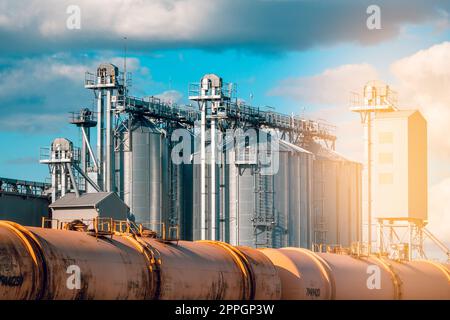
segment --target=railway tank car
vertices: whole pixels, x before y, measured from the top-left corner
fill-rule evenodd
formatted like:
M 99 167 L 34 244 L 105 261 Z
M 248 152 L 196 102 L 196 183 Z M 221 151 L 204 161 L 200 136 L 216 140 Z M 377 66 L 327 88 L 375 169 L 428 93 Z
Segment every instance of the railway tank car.
M 222 242 L 208 241 L 171 241 L 154 238 L 141 232 L 131 231 L 129 224 L 125 230 L 112 228 L 110 233 L 62 230 L 31 227 L 25 227 L 12 222 L 0 221 L 0 299 L 18 300 L 23 299 L 33 300 L 112 299 L 172 299 L 183 300 L 204 299 L 227 300 L 332 299 L 450 299 L 450 272 L 446 266 L 430 261 L 409 261 L 398 262 L 379 257 L 357 257 L 342 254 L 318 253 L 298 248 L 266 249 L 255 249 L 247 247 L 235 247 Z M 371 270 L 379 271 L 379 286 L 370 287 Z

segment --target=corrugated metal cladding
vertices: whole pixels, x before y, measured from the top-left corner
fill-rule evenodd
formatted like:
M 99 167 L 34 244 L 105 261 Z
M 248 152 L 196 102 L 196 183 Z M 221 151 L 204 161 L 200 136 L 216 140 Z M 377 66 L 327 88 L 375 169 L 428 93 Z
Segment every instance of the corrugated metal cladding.
M 279 158 L 279 171 L 274 175 L 262 176 L 254 165 L 236 163 L 234 152 L 229 153 L 229 165 L 217 165 L 217 171 L 221 175 L 215 191 L 219 197 L 216 206 L 219 211 L 217 224 L 221 239 L 234 245 L 244 245 L 254 247 L 279 247 L 292 246 L 309 248 L 314 244 L 349 246 L 361 238 L 361 164 L 346 159 L 335 152 L 317 145 L 311 145 L 311 152 L 281 140 Z M 193 239 L 200 239 L 200 165 L 196 163 L 193 167 L 193 216 Z M 210 167 L 207 165 L 207 209 L 206 215 L 208 226 L 210 214 Z
M 280 141 L 279 170 L 275 175 L 263 175 L 256 166 L 251 164 L 237 163 L 234 151 L 230 151 L 228 155 L 229 162 L 225 165 L 217 165 L 217 171 L 220 175 L 220 183 L 216 187 L 218 198 L 219 218 L 217 222 L 220 232 L 220 239 L 235 245 L 242 245 L 254 247 L 271 247 L 294 246 L 310 247 L 311 243 L 312 164 L 313 156 L 310 152 L 284 141 Z M 194 239 L 200 239 L 200 164 L 195 164 L 193 169 L 194 195 Z M 209 186 L 210 167 L 207 165 L 207 217 L 210 217 L 210 184 Z M 193 156 L 198 158 L 198 153 Z
M 7 220 L 19 223 L 23 225 L 32 226 L 41 226 L 42 222 L 42 217 L 48 218 L 50 215 L 50 211 L 48 207 L 50 200 L 48 197 L 40 196 L 26 195 L 0 191 L 0 220 Z
M 192 180 L 189 165 L 174 165 L 170 160 L 170 140 L 165 133 L 158 128 L 155 123 L 143 118 L 135 118 L 131 124 L 129 132 L 122 132 L 125 136 L 122 140 L 126 142 L 116 154 L 116 178 L 119 195 L 130 208 L 130 213 L 136 223 L 143 223 L 146 227 L 162 232 L 162 223 L 164 223 L 167 236 L 171 226 L 180 225 L 179 231 L 182 238 L 189 239 L 189 233 L 184 226 L 190 223 L 191 209 L 192 205 L 188 198 L 192 197 L 189 190 L 193 187 L 190 181 L 186 187 L 184 182 Z
M 334 151 L 316 145 L 311 148 L 315 156 L 313 185 L 314 183 L 313 198 L 313 243 L 320 244 L 350 246 L 352 242 L 361 240 L 361 212 L 362 208 L 361 201 L 361 177 L 362 167 L 360 163 L 351 161 L 343 157 Z
M 217 238 L 235 245 L 245 245 L 255 247 L 276 247 L 292 246 L 310 248 L 312 244 L 323 244 L 348 246 L 360 238 L 361 222 L 361 165 L 346 159 L 334 152 L 316 145 L 311 145 L 311 152 L 281 140 L 279 158 L 279 171 L 274 175 L 263 175 L 254 164 L 238 162 L 233 150 L 227 154 L 227 165 L 216 164 L 217 180 L 216 188 L 217 200 Z M 153 229 L 161 232 L 161 223 L 165 223 L 167 236 L 170 226 L 178 226 L 180 238 L 190 240 L 200 239 L 200 163 L 178 166 L 172 164 L 170 160 L 170 146 L 168 137 L 159 130 L 155 124 L 145 119 L 135 119 L 131 126 L 128 142 L 116 156 L 118 186 L 120 195 L 130 207 L 130 211 L 135 217 L 136 222 L 147 224 Z M 206 218 L 210 218 L 210 167 L 207 166 L 207 207 Z M 198 153 L 193 157 L 199 157 Z

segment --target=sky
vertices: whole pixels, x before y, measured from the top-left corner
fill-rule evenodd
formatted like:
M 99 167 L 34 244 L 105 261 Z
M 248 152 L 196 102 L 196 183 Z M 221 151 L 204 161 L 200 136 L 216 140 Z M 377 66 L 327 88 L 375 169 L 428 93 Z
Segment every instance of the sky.
M 237 84 L 239 97 L 256 106 L 270 106 L 281 112 L 303 115 L 313 119 L 324 119 L 337 126 L 337 150 L 348 158 L 363 161 L 362 129 L 358 117 L 347 110 L 350 91 L 361 91 L 366 81 L 378 79 L 390 84 L 399 93 L 399 107 L 420 109 L 428 121 L 429 149 L 429 199 L 433 217 L 430 221 L 430 228 L 450 242 L 450 207 L 445 204 L 450 195 L 450 139 L 445 138 L 450 117 L 450 1 L 428 0 L 354 0 L 150 0 L 69 0 L 32 0 L 24 1 L 0 0 L 0 151 L 0 177 L 44 181 L 48 175 L 48 168 L 38 163 L 40 147 L 48 147 L 55 137 L 67 137 L 79 145 L 80 133 L 67 122 L 69 112 L 93 106 L 93 93 L 83 88 L 84 71 L 94 71 L 100 62 L 112 62 L 122 67 L 126 36 L 128 71 L 133 72 L 131 94 L 138 96 L 156 95 L 176 103 L 188 103 L 188 84 L 199 80 L 205 73 L 216 73 L 226 81 Z M 381 29 L 369 29 L 366 22 L 370 15 L 366 10 L 371 4 L 380 7 Z M 73 16 L 78 13 L 80 24 L 73 27 Z

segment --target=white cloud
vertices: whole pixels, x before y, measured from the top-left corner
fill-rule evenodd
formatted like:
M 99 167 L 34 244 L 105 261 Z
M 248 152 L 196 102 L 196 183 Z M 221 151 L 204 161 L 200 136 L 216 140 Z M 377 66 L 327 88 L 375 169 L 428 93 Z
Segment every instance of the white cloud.
M 304 101 L 311 104 L 348 106 L 349 96 L 349 91 L 359 89 L 361 85 L 367 82 L 378 78 L 378 74 L 374 67 L 368 64 L 347 64 L 332 69 L 328 69 L 319 74 L 307 77 L 303 77 L 289 78 L 284 80 L 277 86 L 269 92 L 269 95 L 284 96 L 290 97 L 301 102 Z
M 307 115 L 316 119 L 324 119 L 332 124 L 337 125 L 337 150 L 349 158 L 356 161 L 363 161 L 362 138 L 362 125 L 360 124 L 358 115 L 352 114 L 349 110 L 349 100 L 351 91 L 358 91 L 366 83 L 379 77 L 375 68 L 368 64 L 349 64 L 326 70 L 319 74 L 307 77 L 297 77 L 284 80 L 268 93 L 271 95 L 290 97 L 302 104 L 317 106 L 313 111 Z
M 447 139 L 450 115 L 450 42 L 443 42 L 399 60 L 391 65 L 391 70 L 398 80 L 397 86 L 401 103 L 410 107 L 418 107 L 424 115 L 428 122 L 429 160 L 429 173 L 434 181 L 438 181 L 429 188 L 429 204 L 430 230 L 450 245 L 450 205 L 448 201 L 450 197 L 450 177 L 447 166 L 450 162 L 450 139 Z
M 428 152 L 429 162 L 428 171 L 432 182 L 429 189 L 429 229 L 441 239 L 450 244 L 450 205 L 448 201 L 450 197 L 450 172 L 447 167 L 450 162 L 450 139 L 447 139 L 450 114 L 450 42 L 443 42 L 392 63 L 390 69 L 395 78 L 395 82 L 390 85 L 399 93 L 400 108 L 419 109 L 427 119 L 429 148 Z M 362 129 L 358 116 L 349 112 L 347 101 L 350 92 L 362 88 L 367 81 L 379 78 L 376 71 L 371 65 L 363 64 L 361 65 L 344 65 L 313 76 L 287 79 L 270 92 L 275 95 L 286 95 L 302 103 L 322 106 L 311 114 L 317 118 L 325 118 L 338 127 L 337 149 L 343 154 L 363 162 L 363 151 Z
M 448 177 L 443 180 L 437 184 L 431 187 L 429 191 L 429 217 L 430 215 L 429 224 L 427 227 L 437 238 L 445 242 L 450 249 L 450 207 L 449 203 L 450 195 L 450 177 Z
M 392 72 L 398 80 L 396 88 L 399 93 L 400 101 L 405 105 L 410 107 L 418 107 L 424 115 L 428 122 L 429 143 L 430 143 L 429 149 L 432 155 L 439 160 L 450 160 L 450 139 L 445 139 L 446 133 L 448 129 L 448 122 L 450 118 L 450 42 L 444 42 L 399 60 L 392 64 L 391 68 Z
M 173 103 L 175 104 L 180 103 L 183 97 L 182 93 L 178 92 L 180 91 L 172 90 L 168 90 L 154 96 L 164 101 L 169 103 Z
M 99 64 L 106 61 L 110 61 L 122 68 L 123 57 L 107 56 L 100 56 L 89 58 L 79 58 L 68 55 L 45 56 L 6 61 L 4 68 L 0 70 L 0 98 L 3 102 L 0 106 L 2 117 L 0 124 L 0 131 L 55 132 L 55 120 L 64 118 L 63 122 L 56 123 L 59 126 L 63 126 L 67 120 L 67 112 L 75 111 L 83 107 L 92 107 L 93 94 L 84 88 L 84 79 L 86 71 L 94 72 Z M 146 67 L 141 66 L 139 59 L 130 56 L 127 60 L 127 70 L 140 75 L 133 84 L 133 89 L 139 90 L 141 86 L 147 86 L 152 83 L 150 70 Z
M 0 4 L 0 40 L 9 40 L 8 52 L 41 52 L 58 51 L 64 48 L 79 49 L 117 48 L 122 38 L 126 35 L 135 48 L 161 48 L 186 47 L 219 48 L 242 47 L 259 51 L 300 50 L 318 45 L 331 45 L 336 43 L 354 41 L 364 44 L 376 43 L 397 36 L 404 24 L 419 24 L 440 19 L 437 28 L 445 28 L 449 4 L 441 0 L 400 0 L 394 1 L 378 0 L 378 4 L 383 8 L 382 30 L 371 32 L 366 27 L 366 9 L 371 0 L 335 2 L 323 0 L 309 1 L 266 1 L 254 0 L 240 1 L 218 0 L 154 0 L 150 1 L 138 0 L 61 0 L 57 1 L 43 0 L 18 1 L 12 0 L 3 0 Z M 66 21 L 69 16 L 66 11 L 68 5 L 79 5 L 81 12 L 81 30 L 70 30 L 66 28 Z
M 2 131 L 18 131 L 22 133 L 56 133 L 60 132 L 64 127 L 68 125 L 68 115 L 66 114 L 44 113 L 40 114 L 19 113 L 0 117 L 0 127 Z

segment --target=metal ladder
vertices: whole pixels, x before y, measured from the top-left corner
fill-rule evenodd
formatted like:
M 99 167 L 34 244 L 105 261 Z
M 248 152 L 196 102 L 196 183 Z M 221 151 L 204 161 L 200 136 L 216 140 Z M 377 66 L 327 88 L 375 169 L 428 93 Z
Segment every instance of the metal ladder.
M 273 241 L 272 231 L 274 224 L 274 202 L 273 181 L 272 176 L 267 175 L 263 175 L 259 172 L 255 172 L 255 191 L 256 203 L 254 222 L 254 239 L 255 247 L 272 247 Z

